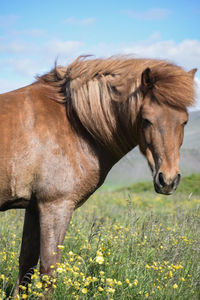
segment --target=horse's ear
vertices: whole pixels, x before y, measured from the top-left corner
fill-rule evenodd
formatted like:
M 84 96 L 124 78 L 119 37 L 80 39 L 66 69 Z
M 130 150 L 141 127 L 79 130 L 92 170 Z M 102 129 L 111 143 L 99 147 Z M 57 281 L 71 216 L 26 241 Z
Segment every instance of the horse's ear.
M 196 68 L 192 69 L 187 73 L 189 74 L 193 77 L 191 78 L 194 78 L 195 74 L 196 73 L 198 69 Z
M 146 68 L 143 72 L 142 74 L 141 81 L 142 86 L 145 90 L 150 89 L 152 89 L 154 84 L 154 82 L 151 70 L 150 68 Z

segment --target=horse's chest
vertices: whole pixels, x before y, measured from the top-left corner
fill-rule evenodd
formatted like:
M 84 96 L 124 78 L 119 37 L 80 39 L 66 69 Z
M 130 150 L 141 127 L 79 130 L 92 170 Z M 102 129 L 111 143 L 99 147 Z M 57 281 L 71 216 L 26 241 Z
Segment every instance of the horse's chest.
M 39 175 L 37 183 L 37 194 L 39 198 L 53 200 L 54 198 L 63 197 L 69 198 L 75 202 L 79 202 L 83 198 L 92 190 L 98 185 L 99 179 L 99 165 L 98 160 L 88 154 L 86 157 L 82 152 L 76 151 L 68 151 L 64 153 L 59 149 L 54 147 L 51 151 L 47 152 L 43 158 L 42 162 L 41 162 Z

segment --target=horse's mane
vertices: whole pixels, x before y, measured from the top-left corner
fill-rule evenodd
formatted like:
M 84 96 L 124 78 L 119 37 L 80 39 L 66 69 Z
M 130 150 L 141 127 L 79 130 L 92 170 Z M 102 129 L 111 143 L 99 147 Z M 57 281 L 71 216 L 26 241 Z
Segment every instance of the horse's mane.
M 55 100 L 66 103 L 77 115 L 83 126 L 94 136 L 108 145 L 114 137 L 117 143 L 122 147 L 122 143 L 126 149 L 127 138 L 123 138 L 123 133 L 126 128 L 130 132 L 130 126 L 134 124 L 135 118 L 142 102 L 143 94 L 141 84 L 141 76 L 143 71 L 147 68 L 151 68 L 151 74 L 154 83 L 151 91 L 157 102 L 172 106 L 177 109 L 185 109 L 194 103 L 194 87 L 193 78 L 190 74 L 179 67 L 163 60 L 143 59 L 135 59 L 124 57 L 113 57 L 105 59 L 89 59 L 84 57 L 80 57 L 67 67 L 56 67 L 51 71 L 43 76 L 37 77 L 38 81 L 55 87 L 58 92 Z M 131 143 L 137 143 L 135 140 Z

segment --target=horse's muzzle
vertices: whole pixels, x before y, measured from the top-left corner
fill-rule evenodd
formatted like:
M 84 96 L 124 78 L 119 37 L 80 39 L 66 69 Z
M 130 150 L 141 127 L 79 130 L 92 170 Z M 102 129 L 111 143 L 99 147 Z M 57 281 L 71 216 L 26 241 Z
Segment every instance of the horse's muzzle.
M 159 172 L 155 175 L 154 180 L 154 187 L 156 192 L 161 194 L 170 195 L 176 190 L 181 178 L 181 176 L 179 173 L 172 179 L 167 179 L 167 177 L 161 172 Z

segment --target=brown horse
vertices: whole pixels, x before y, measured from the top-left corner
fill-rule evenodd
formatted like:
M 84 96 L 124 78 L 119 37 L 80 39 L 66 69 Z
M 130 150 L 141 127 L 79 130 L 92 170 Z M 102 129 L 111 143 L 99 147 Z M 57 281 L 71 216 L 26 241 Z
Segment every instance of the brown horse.
M 178 167 L 179 159 L 179 150 L 183 140 L 184 126 L 188 119 L 187 106 L 192 105 L 194 101 L 194 86 L 193 79 L 196 69 L 186 72 L 181 68 L 165 61 L 119 57 L 102 60 L 98 59 L 91 60 L 80 58 L 67 67 L 56 67 L 46 75 L 37 78 L 36 82 L 24 88 L 0 95 L 0 129 L 1 135 L 0 158 L 0 210 L 4 211 L 12 208 L 26 208 L 21 249 L 19 261 L 19 283 L 23 281 L 29 271 L 36 265 L 40 256 L 40 274 L 51 274 L 52 270 L 50 266 L 60 261 L 60 255 L 57 246 L 63 243 L 64 237 L 74 209 L 81 205 L 103 182 L 111 167 L 125 154 L 138 145 L 141 151 L 146 157 L 152 171 L 155 190 L 160 193 L 171 194 L 176 189 L 180 179 L 180 175 Z

